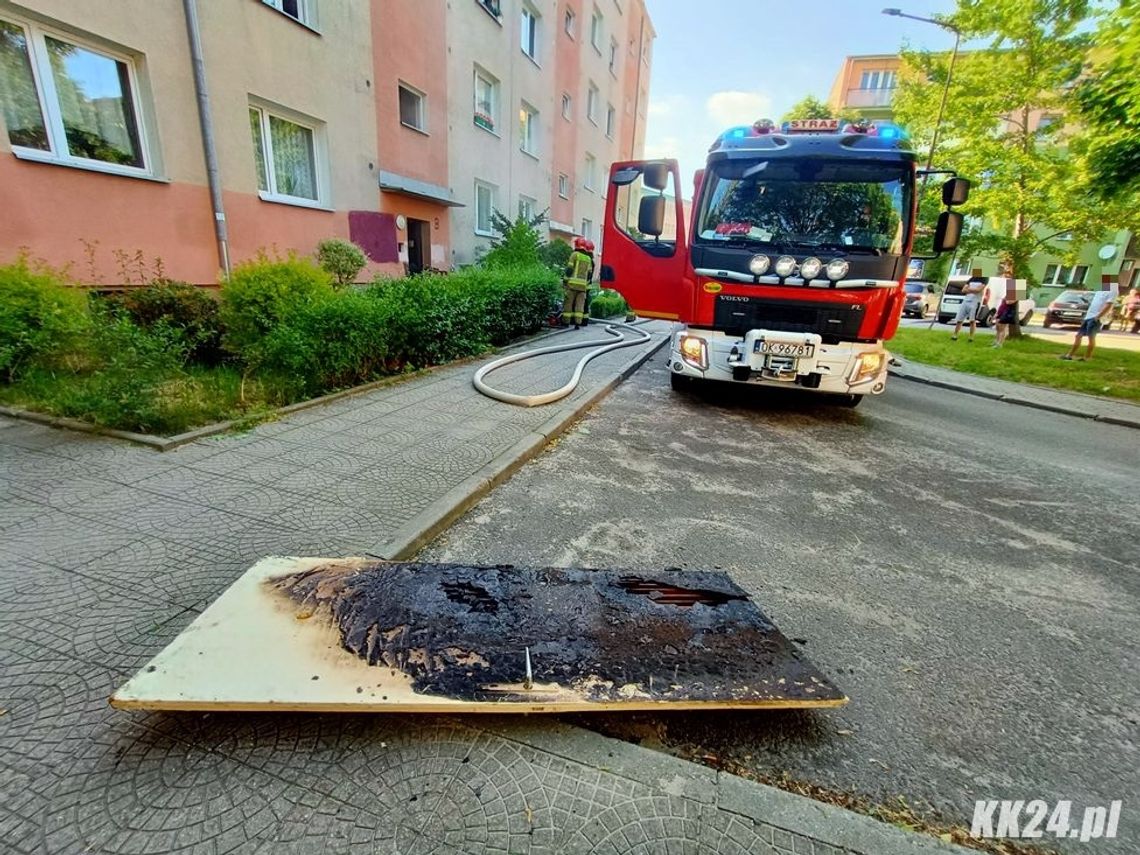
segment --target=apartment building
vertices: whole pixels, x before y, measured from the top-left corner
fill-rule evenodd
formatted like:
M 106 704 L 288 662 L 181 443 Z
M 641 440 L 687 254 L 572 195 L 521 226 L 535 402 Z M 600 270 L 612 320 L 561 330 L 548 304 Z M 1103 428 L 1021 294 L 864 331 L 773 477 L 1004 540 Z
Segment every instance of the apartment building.
M 490 242 L 490 211 L 551 213 L 554 234 L 567 235 L 601 223 L 605 173 L 611 161 L 642 150 L 652 31 L 642 0 L 227 0 L 111 0 L 82 5 L 64 0 L 0 0 L 0 262 L 23 249 L 89 283 L 115 285 L 156 273 L 205 285 L 217 281 L 221 269 L 265 251 L 310 253 L 324 237 L 350 238 L 366 249 L 372 270 L 395 274 L 471 263 Z M 563 93 L 570 94 L 570 120 L 563 117 Z
M 1064 259 L 1049 250 L 1034 256 L 1030 264 L 1033 275 L 1043 286 L 1092 288 L 1103 282 L 1117 282 L 1123 288 L 1140 283 L 1140 246 L 1131 231 L 1121 230 L 1104 236 L 1102 241 L 1085 244 L 1076 251 L 1077 263 L 1066 263 Z M 869 119 L 889 119 L 893 115 L 891 107 L 902 63 L 899 55 L 857 55 L 846 57 L 833 83 L 828 102 L 835 111 L 850 110 Z M 992 256 L 965 257 L 956 256 L 950 272 L 957 274 L 967 274 L 980 270 L 985 276 L 998 274 L 999 259 Z M 1033 111 L 1029 117 L 1030 127 L 1037 130 L 1056 118 L 1043 111 Z M 1052 242 L 1064 243 L 1063 235 Z

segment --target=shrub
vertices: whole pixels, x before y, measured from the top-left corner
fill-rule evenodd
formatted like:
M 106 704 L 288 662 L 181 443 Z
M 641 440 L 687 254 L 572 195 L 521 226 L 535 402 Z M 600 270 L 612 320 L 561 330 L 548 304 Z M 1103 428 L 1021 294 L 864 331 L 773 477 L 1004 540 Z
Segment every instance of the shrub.
M 492 229 L 496 235 L 492 242 L 492 247 L 481 261 L 482 266 L 489 268 L 506 268 L 522 266 L 532 266 L 541 262 L 540 249 L 543 245 L 543 239 L 537 227 L 547 220 L 544 214 L 530 218 L 518 217 L 513 221 L 497 210 L 492 212 L 491 223 Z
M 127 316 L 139 326 L 149 329 L 161 323 L 178 332 L 184 339 L 191 359 L 202 364 L 213 365 L 221 361 L 224 355 L 221 348 L 222 334 L 219 302 L 205 290 L 186 283 L 169 280 L 155 280 L 151 285 L 115 293 L 106 298 L 110 305 Z
M 237 266 L 222 288 L 220 316 L 225 330 L 223 341 L 226 349 L 242 358 L 249 365 L 255 365 L 260 359 L 263 340 L 283 321 L 315 303 L 333 295 L 330 276 L 308 259 L 291 256 L 283 260 L 271 260 L 261 255 L 258 259 Z
M 89 321 L 85 296 L 80 290 L 67 286 L 58 275 L 46 269 L 34 271 L 22 257 L 13 264 L 0 267 L 0 372 L 9 383 L 30 364 L 60 352 L 73 342 L 86 327 Z
M 625 315 L 628 311 L 628 306 L 625 300 L 618 292 L 603 288 L 592 300 L 590 306 L 590 316 L 596 318 L 608 318 L 618 315 Z
M 338 286 L 342 287 L 353 284 L 367 263 L 367 258 L 362 249 L 349 241 L 335 238 L 320 241 L 317 248 L 317 259 L 322 269 L 330 275 Z
M 91 345 L 96 367 L 83 383 L 68 388 L 56 403 L 66 415 L 85 419 L 100 425 L 138 431 L 161 431 L 167 427 L 167 412 L 174 404 L 178 386 L 185 376 L 183 370 L 188 354 L 188 345 L 180 332 L 161 321 L 148 328 L 142 327 L 123 316 L 108 315 L 94 323 Z
M 568 263 L 572 251 L 572 247 L 569 242 L 559 238 L 542 245 L 539 250 L 540 261 L 561 275 Z

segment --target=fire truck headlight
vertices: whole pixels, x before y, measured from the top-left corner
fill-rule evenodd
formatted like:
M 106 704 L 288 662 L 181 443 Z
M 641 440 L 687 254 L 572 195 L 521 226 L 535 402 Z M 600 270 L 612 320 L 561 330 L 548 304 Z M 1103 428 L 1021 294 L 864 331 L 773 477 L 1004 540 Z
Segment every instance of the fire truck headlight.
M 789 256 L 781 256 L 775 263 L 775 272 L 780 278 L 785 278 L 791 275 L 795 270 L 796 264 L 795 259 Z
M 800 276 L 805 280 L 810 280 L 819 276 L 823 266 L 821 261 L 818 258 L 810 257 L 801 262 L 800 267 Z
M 768 272 L 770 265 L 770 259 L 765 255 L 758 254 L 753 256 L 749 261 L 749 270 L 755 276 L 761 276 Z
M 846 260 L 837 258 L 828 263 L 826 269 L 827 277 L 832 281 L 837 281 L 841 280 L 847 275 L 849 268 L 849 264 Z
M 872 351 L 864 353 L 857 357 L 854 370 L 850 380 L 852 384 L 863 382 L 876 377 L 880 372 L 884 363 L 885 355 L 883 351 Z
M 696 336 L 685 336 L 681 338 L 680 347 L 682 358 L 688 363 L 701 370 L 706 370 L 708 366 L 708 352 L 706 340 Z

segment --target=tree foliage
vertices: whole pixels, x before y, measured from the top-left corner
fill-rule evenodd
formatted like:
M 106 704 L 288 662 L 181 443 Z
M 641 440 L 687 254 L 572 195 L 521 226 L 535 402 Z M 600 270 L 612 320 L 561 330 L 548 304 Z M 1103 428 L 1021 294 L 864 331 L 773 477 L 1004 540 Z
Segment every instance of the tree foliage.
M 1089 165 L 1096 188 L 1103 199 L 1118 199 L 1128 195 L 1140 196 L 1140 3 L 1135 0 L 1120 0 L 1119 6 L 1102 17 L 1096 36 L 1090 73 L 1076 90 L 1082 120 L 1089 130 Z
M 996 255 L 1020 277 L 1031 279 L 1028 265 L 1033 255 L 1046 247 L 1062 255 L 1123 226 L 1124 209 L 1097 202 L 1089 177 L 1087 136 L 1074 121 L 1076 110 L 1074 91 L 1091 43 L 1086 31 L 1091 12 L 1088 0 L 959 0 L 956 11 L 945 20 L 960 30 L 965 41 L 982 41 L 982 48 L 961 52 L 954 69 L 934 165 L 954 168 L 975 185 L 966 210 L 973 221 L 962 250 Z M 897 119 L 912 132 L 919 153 L 929 146 L 948 72 L 949 55 L 904 50 L 900 85 L 894 101 Z M 1072 237 L 1061 247 L 1050 242 L 1063 233 Z M 926 191 L 933 195 L 938 183 L 932 181 Z M 924 197 L 924 214 L 932 201 Z
M 824 101 L 817 98 L 813 95 L 808 95 L 792 105 L 787 112 L 782 115 L 780 121 L 785 122 L 794 120 L 838 118 L 845 121 L 855 118 L 855 113 L 851 110 L 836 111 Z

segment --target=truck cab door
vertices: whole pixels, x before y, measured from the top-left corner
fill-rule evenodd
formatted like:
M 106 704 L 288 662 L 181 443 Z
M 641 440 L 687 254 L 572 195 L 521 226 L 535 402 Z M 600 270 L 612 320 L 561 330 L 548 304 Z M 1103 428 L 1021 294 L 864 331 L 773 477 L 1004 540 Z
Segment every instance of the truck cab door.
M 679 191 L 679 168 L 676 160 L 617 162 L 611 168 L 605 218 L 601 273 L 602 285 L 620 292 L 633 311 L 644 318 L 684 319 L 691 301 L 692 277 L 688 274 L 689 262 L 682 195 Z

